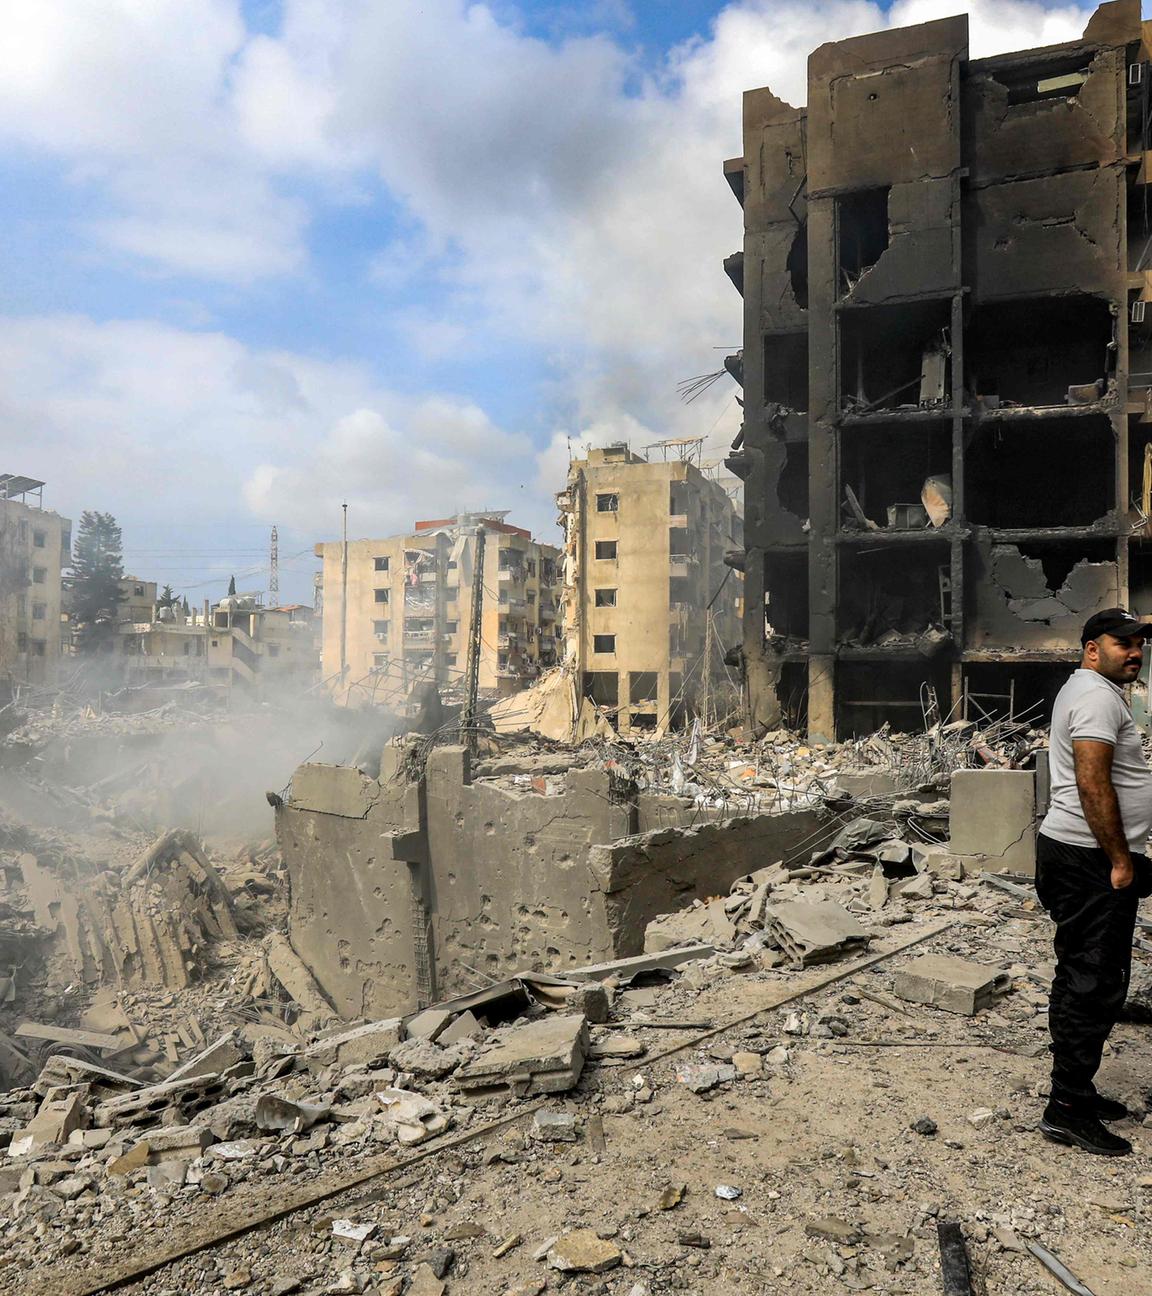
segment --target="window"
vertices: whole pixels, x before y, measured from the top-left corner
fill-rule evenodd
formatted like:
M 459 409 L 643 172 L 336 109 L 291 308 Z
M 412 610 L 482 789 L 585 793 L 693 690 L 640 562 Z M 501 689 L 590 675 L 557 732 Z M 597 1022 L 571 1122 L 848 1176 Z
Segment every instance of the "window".
M 600 654 L 615 654 L 615 635 L 593 635 L 593 652 Z
M 502 588 L 499 592 L 499 603 L 503 605 L 507 605 L 509 600 L 507 590 Z
M 598 607 L 615 607 L 617 604 L 617 590 L 614 588 L 599 588 L 595 590 L 594 599 L 594 605 Z
M 454 602 L 458 601 L 458 587 L 447 587 L 445 591 L 445 600 L 448 602 Z
M 449 621 L 445 623 L 445 633 L 451 635 L 458 633 L 458 621 Z
M 145 592 L 143 584 L 138 583 L 134 585 L 134 596 L 143 596 Z
M 527 569 L 529 576 L 535 577 L 537 573 L 537 565 L 535 560 L 528 559 L 527 564 Z
M 373 620 L 373 634 L 379 637 L 384 637 L 388 636 L 390 623 L 388 620 Z
M 23 653 L 27 652 L 28 646 L 28 638 L 27 633 L 23 631 L 19 631 L 17 635 L 17 651 Z
M 508 666 L 508 655 L 505 651 L 498 654 L 498 669 L 501 671 L 505 671 Z
M 41 657 L 45 656 L 45 652 L 46 644 L 44 640 L 37 640 L 35 639 L 30 641 L 29 645 L 30 651 L 32 656 L 37 656 Z
M 374 558 L 374 570 L 380 572 L 387 572 L 389 569 L 389 558 L 378 556 Z
M 219 647 L 219 639 L 211 639 L 211 647 Z
M 270 658 L 277 658 L 280 654 L 280 645 L 272 643 L 267 645 L 267 653 Z
M 389 662 L 389 653 L 373 653 L 373 669 L 378 670 L 387 669 Z
M 596 496 L 596 505 L 597 511 L 602 513 L 618 511 L 618 495 L 615 493 L 603 493 Z
M 632 705 L 658 702 L 658 672 L 638 672 L 632 671 L 629 677 L 629 700 Z
M 378 604 L 388 604 L 390 591 L 386 588 L 376 588 L 374 591 L 374 601 Z
M 46 620 L 46 605 L 42 604 L 33 604 L 32 609 L 32 620 Z
M 614 540 L 599 540 L 595 542 L 595 558 L 601 560 L 613 560 L 617 558 L 617 542 Z
M 455 652 L 454 653 L 446 654 L 444 660 L 447 667 L 455 667 L 457 664 L 458 656 Z
M 46 568 L 40 567 L 34 567 L 32 571 L 32 579 L 35 584 L 44 584 L 46 581 Z
M 36 529 L 33 533 L 33 545 L 37 548 L 46 548 L 46 532 Z
M 449 560 L 447 563 L 447 570 L 458 570 L 458 564 L 457 560 Z
M 536 594 L 535 590 L 530 589 L 526 591 L 526 599 L 527 603 L 532 604 L 536 602 Z

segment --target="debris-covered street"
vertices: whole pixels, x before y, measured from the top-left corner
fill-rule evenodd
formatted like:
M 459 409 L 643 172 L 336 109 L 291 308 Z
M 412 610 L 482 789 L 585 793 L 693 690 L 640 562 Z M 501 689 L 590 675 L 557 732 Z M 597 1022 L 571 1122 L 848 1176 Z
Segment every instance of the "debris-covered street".
M 0 270 L 0 1160 L 0 1296 L 1051 1296 L 1152 1296 L 1152 28 L 1137 1 L 948 6 L 705 0 L 690 6 L 548 0 L 319 5 L 306 0 L 35 1 L 0 43 L 0 160 L 9 197 Z

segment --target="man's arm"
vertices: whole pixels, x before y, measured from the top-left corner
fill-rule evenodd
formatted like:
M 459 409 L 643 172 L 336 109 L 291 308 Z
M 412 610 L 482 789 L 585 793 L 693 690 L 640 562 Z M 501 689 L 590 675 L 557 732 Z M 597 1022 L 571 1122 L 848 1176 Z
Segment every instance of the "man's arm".
M 1108 742 L 1080 739 L 1072 742 L 1077 786 L 1085 818 L 1099 845 L 1107 853 L 1112 865 L 1110 882 L 1118 890 L 1131 884 L 1134 876 L 1130 852 L 1122 821 L 1117 795 L 1111 779 L 1113 748 Z

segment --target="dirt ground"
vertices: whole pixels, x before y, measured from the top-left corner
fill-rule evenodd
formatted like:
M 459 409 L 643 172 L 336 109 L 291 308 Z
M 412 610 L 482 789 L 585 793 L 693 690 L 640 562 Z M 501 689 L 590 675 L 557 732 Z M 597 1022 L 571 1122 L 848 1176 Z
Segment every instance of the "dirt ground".
M 529 1103 L 522 1119 L 236 1238 L 198 1252 L 121 1289 L 142 1296 L 177 1296 L 238 1290 L 261 1294 L 352 1291 L 489 1296 L 549 1291 L 616 1296 L 669 1293 L 940 1293 L 936 1218 L 957 1219 L 965 1231 L 977 1292 L 998 1296 L 1063 1290 L 1023 1245 L 1032 1238 L 1052 1251 L 1098 1296 L 1147 1296 L 1152 1290 L 1152 1129 L 1131 1118 L 1115 1127 L 1135 1144 L 1135 1155 L 1112 1161 L 1046 1142 L 1036 1131 L 1047 1073 L 1045 995 L 1030 976 L 1051 962 L 1048 921 L 1006 905 L 997 917 L 957 910 L 947 931 L 797 999 L 798 985 L 817 985 L 864 961 L 795 974 L 736 973 L 695 990 L 682 981 L 652 995 L 645 1010 L 664 1020 L 723 1023 L 763 1012 L 669 1057 L 653 1057 L 702 1033 L 641 1028 L 628 1020 L 636 1005 L 618 1004 L 619 1028 L 649 1046 L 645 1059 L 589 1067 L 576 1093 L 545 1100 L 544 1109 L 574 1114 L 579 1138 L 571 1144 L 534 1139 Z M 1013 993 L 973 1019 L 913 1005 L 886 1006 L 894 967 L 927 951 L 952 953 L 1013 969 Z M 88 1255 L 41 1270 L 41 1291 L 92 1291 L 96 1276 L 197 1224 L 182 1218 L 176 1198 L 170 1235 L 105 1237 Z M 1100 1088 L 1143 1112 L 1152 1082 L 1152 1047 L 1147 1026 L 1120 1026 L 1100 1075 Z M 604 1274 L 563 1274 L 533 1255 L 551 1236 L 589 1228 L 618 1247 L 622 1262 Z M 676 1079 L 685 1065 L 728 1060 L 734 1051 L 762 1054 L 764 1072 L 697 1094 Z M 275 1206 L 286 1186 L 271 1182 L 228 1207 L 238 1219 Z M 376 1227 L 362 1244 L 332 1236 L 338 1218 Z M 872 955 L 915 938 L 917 926 L 904 924 L 873 946 Z M 515 1114 L 517 1103 L 480 1108 L 473 1125 Z M 938 1127 L 931 1135 L 911 1128 L 925 1116 Z M 740 1190 L 733 1201 L 715 1195 L 720 1184 Z M 444 1272 L 443 1290 L 423 1261 Z M 637 1102 L 642 1082 L 653 1094 Z

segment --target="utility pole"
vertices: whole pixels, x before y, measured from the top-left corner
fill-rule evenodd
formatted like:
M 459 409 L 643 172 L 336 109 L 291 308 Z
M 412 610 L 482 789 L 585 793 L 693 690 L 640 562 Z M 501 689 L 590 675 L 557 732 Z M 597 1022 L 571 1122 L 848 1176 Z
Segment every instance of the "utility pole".
M 270 546 L 270 561 L 268 590 L 270 606 L 279 606 L 278 538 L 278 531 L 276 525 L 271 527 Z
M 471 749 L 475 749 L 475 735 L 473 731 L 476 719 L 481 648 L 482 609 L 484 585 L 485 529 L 479 524 L 476 533 L 472 598 L 470 617 L 466 673 L 466 699 L 462 715 L 462 726 L 468 736 L 468 744 Z
M 347 669 L 347 608 L 348 560 L 347 501 L 342 504 L 343 518 L 343 531 L 341 565 L 340 632 L 339 642 L 340 674 L 341 685 L 343 685 Z

